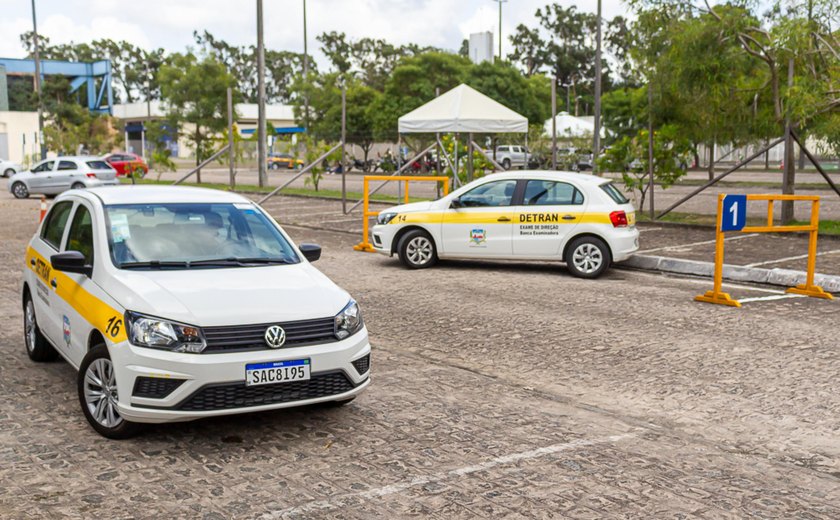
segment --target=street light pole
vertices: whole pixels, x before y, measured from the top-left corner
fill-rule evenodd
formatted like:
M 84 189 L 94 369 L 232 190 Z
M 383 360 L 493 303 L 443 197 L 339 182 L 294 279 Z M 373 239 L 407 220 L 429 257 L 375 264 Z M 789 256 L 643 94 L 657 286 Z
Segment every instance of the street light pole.
M 308 82 L 308 72 L 309 68 L 308 57 L 307 24 L 306 13 L 306 0 L 303 0 L 303 40 L 304 38 L 303 46 L 304 50 L 303 63 L 304 83 Z M 309 100 L 308 93 L 304 93 L 304 125 L 307 131 L 309 126 Z
M 499 50 L 499 54 L 498 58 L 501 63 L 502 57 L 502 4 L 508 0 L 492 0 L 498 3 L 499 9 L 499 23 L 498 28 Z
M 266 124 L 265 101 L 265 60 L 264 45 L 263 22 L 263 4 L 262 0 L 257 0 L 257 38 L 258 98 L 258 181 L 261 188 L 267 184 L 266 163 Z
M 35 86 L 38 102 L 38 115 L 39 133 L 40 155 L 40 160 L 46 159 L 46 146 L 44 142 L 44 129 L 43 106 L 41 88 L 40 57 L 35 4 L 35 0 L 31 0 L 32 9 L 33 31 L 34 61 L 35 63 Z
M 601 65 L 602 41 L 602 33 L 601 29 L 602 21 L 602 1 L 598 0 L 597 5 L 597 11 L 596 48 L 596 52 L 594 100 L 594 129 L 593 152 L 593 171 L 598 173 L 597 160 L 599 155 L 600 147 L 601 115 L 601 97 L 602 69 Z

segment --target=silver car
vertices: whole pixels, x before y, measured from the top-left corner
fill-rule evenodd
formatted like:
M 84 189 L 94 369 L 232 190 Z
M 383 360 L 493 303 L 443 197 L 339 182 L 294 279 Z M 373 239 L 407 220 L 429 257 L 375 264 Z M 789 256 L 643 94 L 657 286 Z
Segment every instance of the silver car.
M 55 195 L 70 189 L 80 189 L 111 185 L 118 185 L 117 172 L 106 162 L 100 158 L 91 156 L 76 156 L 74 157 L 59 157 L 42 161 L 34 166 L 31 170 L 19 172 L 11 177 L 8 182 L 8 189 L 15 197 L 20 199 L 29 197 L 30 193 L 49 195 Z
M 0 176 L 5 177 L 10 177 L 19 171 L 24 170 L 22 166 L 18 164 L 2 158 L 0 158 Z

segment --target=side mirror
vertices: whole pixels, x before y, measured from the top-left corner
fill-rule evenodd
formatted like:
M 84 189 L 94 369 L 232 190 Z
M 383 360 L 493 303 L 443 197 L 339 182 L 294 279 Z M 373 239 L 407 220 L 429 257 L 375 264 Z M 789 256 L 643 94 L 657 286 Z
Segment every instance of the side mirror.
M 316 244 L 299 244 L 299 250 L 303 255 L 309 262 L 313 262 L 319 259 L 321 255 L 322 250 L 320 246 Z
M 50 256 L 50 261 L 53 269 L 64 272 L 83 274 L 87 276 L 91 275 L 93 270 L 92 266 L 86 264 L 86 260 L 83 254 L 77 251 L 68 251 Z
M 463 207 L 463 205 L 459 197 L 456 197 L 452 199 L 450 203 L 450 207 L 455 209 Z

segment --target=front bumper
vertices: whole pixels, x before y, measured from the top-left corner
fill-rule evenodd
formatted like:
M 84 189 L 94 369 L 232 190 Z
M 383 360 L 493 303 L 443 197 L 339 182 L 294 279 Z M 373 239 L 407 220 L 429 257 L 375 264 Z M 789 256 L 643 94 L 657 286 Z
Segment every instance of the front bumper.
M 393 249 L 393 240 L 400 227 L 399 225 L 387 224 L 378 224 L 373 226 L 371 232 L 370 241 L 376 251 L 376 252 L 391 256 Z
M 131 346 L 127 341 L 110 346 L 109 352 L 116 371 L 119 399 L 118 410 L 128 421 L 153 423 L 187 421 L 207 417 L 268 410 L 348 399 L 362 392 L 370 382 L 369 364 L 362 361 L 371 351 L 367 330 L 363 330 L 348 338 L 334 343 L 246 352 L 191 354 Z M 311 385 L 304 382 L 277 383 L 273 385 L 245 386 L 245 364 L 289 360 L 309 358 L 311 365 Z M 144 390 L 166 388 L 164 397 L 143 397 L 150 392 L 139 391 L 141 381 Z M 364 367 L 362 374 L 356 366 Z

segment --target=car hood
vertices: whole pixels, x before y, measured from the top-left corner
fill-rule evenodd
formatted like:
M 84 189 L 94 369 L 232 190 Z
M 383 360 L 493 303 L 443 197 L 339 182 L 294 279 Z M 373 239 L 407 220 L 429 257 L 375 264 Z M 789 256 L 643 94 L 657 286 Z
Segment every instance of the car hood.
M 116 274 L 109 277 L 107 290 L 125 309 L 198 326 L 221 326 L 292 321 L 331 317 L 341 311 L 350 299 L 348 294 L 307 262 L 301 264 L 216 269 L 160 270 L 116 270 Z
M 423 201 L 421 202 L 416 202 L 392 207 L 380 212 L 383 213 L 408 213 L 428 211 L 433 209 L 435 201 Z

